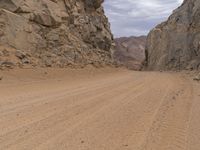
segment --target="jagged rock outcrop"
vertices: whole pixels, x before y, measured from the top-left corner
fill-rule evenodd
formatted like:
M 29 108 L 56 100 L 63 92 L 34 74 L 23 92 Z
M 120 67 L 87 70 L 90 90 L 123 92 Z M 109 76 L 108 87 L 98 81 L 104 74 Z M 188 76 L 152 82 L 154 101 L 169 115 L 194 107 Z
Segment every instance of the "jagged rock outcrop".
M 146 36 L 142 36 L 138 37 L 133 36 L 131 37 L 126 37 L 116 38 L 115 41 L 115 46 L 116 44 L 114 51 L 113 57 L 114 59 L 117 63 L 127 67 L 128 68 L 134 70 L 141 70 L 143 67 L 145 60 L 145 50 Z
M 162 23 L 153 29 L 149 34 L 147 40 L 146 52 L 147 54 L 147 64 L 149 69 L 154 70 L 171 70 L 194 69 L 200 69 L 200 0 L 184 0 L 183 4 L 177 9 L 173 13 L 166 22 Z
M 104 15 L 104 11 L 101 5 L 104 0 L 28 0 L 0 0 L 0 67 L 7 67 L 22 66 L 26 65 L 46 67 L 61 67 L 74 66 L 83 67 L 89 64 L 99 66 L 113 63 L 112 62 L 111 57 L 111 48 L 113 39 L 107 17 Z

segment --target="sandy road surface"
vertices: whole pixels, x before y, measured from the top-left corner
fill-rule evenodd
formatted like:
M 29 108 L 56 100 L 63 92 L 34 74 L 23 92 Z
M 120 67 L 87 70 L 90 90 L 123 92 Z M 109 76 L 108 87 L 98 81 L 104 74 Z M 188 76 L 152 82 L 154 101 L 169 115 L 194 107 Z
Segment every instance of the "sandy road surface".
M 105 69 L 101 70 L 88 69 L 84 70 L 45 70 L 22 70 L 6 72 L 0 72 L 3 79 L 0 83 L 0 150 L 200 150 L 200 88 L 199 84 L 189 80 L 185 76 L 175 73 L 141 72 L 135 72 L 124 70 Z

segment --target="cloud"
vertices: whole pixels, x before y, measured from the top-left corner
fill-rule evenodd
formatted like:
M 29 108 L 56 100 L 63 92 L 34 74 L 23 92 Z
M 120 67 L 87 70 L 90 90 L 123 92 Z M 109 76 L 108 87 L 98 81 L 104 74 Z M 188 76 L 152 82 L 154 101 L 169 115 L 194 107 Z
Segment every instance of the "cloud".
M 179 6 L 182 2 L 184 0 L 105 0 L 104 6 L 106 14 L 108 17 L 111 23 L 111 27 L 115 37 L 125 36 L 136 35 L 144 35 L 148 33 L 150 29 L 152 29 L 154 26 L 167 19 L 167 17 L 171 14 L 173 10 Z

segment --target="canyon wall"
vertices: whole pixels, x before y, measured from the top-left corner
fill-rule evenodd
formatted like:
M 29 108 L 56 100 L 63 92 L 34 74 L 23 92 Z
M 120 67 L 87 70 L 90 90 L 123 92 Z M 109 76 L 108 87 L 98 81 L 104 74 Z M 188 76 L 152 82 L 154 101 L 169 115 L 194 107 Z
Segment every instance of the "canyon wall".
M 51 67 L 83 67 L 87 65 L 92 65 L 97 67 L 112 64 L 111 54 L 111 50 L 113 39 L 110 29 L 110 25 L 107 18 L 104 14 L 104 11 L 102 6 L 103 0 L 1 0 L 0 3 L 0 68 L 10 67 L 8 68 L 28 66 Z
M 146 52 L 147 58 L 147 65 L 149 70 L 179 70 L 188 69 L 192 70 L 200 69 L 200 0 L 184 0 L 183 4 L 177 9 L 173 13 L 168 19 L 167 21 L 162 23 L 154 28 L 149 34 L 147 38 Z

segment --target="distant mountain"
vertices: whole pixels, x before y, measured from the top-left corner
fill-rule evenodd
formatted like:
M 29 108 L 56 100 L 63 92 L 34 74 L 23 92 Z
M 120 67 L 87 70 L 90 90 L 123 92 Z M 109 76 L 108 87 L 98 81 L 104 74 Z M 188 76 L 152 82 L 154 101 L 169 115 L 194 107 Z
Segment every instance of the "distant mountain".
M 145 61 L 145 50 L 146 36 L 134 37 L 136 36 L 132 36 L 130 37 L 126 37 L 116 38 L 115 41 L 115 50 L 113 56 L 115 61 L 120 64 L 125 66 L 130 69 L 135 70 L 141 70 Z

